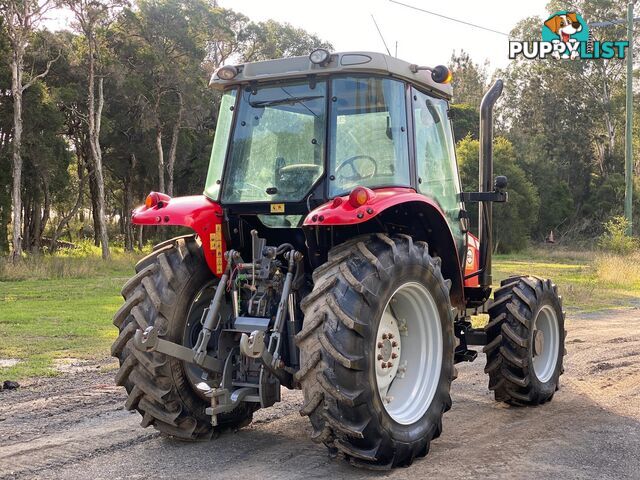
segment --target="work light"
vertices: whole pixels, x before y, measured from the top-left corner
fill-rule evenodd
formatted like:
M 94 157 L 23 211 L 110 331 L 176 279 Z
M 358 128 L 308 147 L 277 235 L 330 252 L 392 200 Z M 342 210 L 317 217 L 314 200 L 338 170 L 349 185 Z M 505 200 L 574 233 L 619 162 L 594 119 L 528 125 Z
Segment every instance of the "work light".
M 330 57 L 330 53 L 324 49 L 320 48 L 311 52 L 309 56 L 309 60 L 314 64 L 321 65 L 327 63 Z
M 238 74 L 238 70 L 235 66 L 229 65 L 221 67 L 216 71 L 217 77 L 223 80 L 232 80 Z

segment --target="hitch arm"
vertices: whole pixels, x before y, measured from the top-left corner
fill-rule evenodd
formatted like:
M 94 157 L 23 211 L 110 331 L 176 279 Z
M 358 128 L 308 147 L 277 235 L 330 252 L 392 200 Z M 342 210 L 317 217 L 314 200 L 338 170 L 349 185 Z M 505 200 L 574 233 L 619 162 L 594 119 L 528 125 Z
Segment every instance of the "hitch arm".
M 224 294 L 232 263 L 232 258 L 237 254 L 232 250 L 227 253 L 227 268 L 220 279 L 213 298 L 206 312 L 202 329 L 199 334 L 196 344 L 193 348 L 194 353 L 193 358 L 193 362 L 204 367 L 203 363 L 207 356 L 207 347 L 212 333 L 215 328 L 214 323 L 217 319 Z
M 193 350 L 178 344 L 159 338 L 157 330 L 154 326 L 149 326 L 144 332 L 138 328 L 134 336 L 134 346 L 139 350 L 145 352 L 158 352 L 184 361 L 190 363 L 195 363 L 194 358 L 195 354 Z M 205 370 L 218 373 L 222 371 L 223 367 L 223 362 L 211 356 L 206 355 L 203 360 L 199 365 Z

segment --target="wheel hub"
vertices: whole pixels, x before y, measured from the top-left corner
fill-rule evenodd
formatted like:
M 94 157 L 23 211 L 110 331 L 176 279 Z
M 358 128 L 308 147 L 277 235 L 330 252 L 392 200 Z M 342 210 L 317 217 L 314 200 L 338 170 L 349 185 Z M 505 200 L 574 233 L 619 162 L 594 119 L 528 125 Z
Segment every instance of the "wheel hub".
M 443 350 L 442 330 L 437 305 L 430 293 L 421 283 L 410 282 L 401 286 L 396 290 L 387 304 L 379 322 L 374 346 L 375 356 L 375 370 L 378 393 L 385 409 L 394 421 L 404 425 L 411 425 L 421 418 L 430 406 L 439 383 L 442 364 Z
M 376 341 L 376 373 L 379 391 L 383 402 L 387 403 L 391 400 L 387 395 L 387 391 L 390 385 L 397 373 L 399 366 L 398 358 L 399 358 L 401 351 L 400 334 L 397 320 L 389 311 L 385 310 L 379 326 Z
M 534 346 L 534 350 L 533 352 L 534 356 L 541 355 L 543 354 L 544 350 L 544 334 L 542 330 L 535 330 L 534 333 L 534 340 L 533 344 Z
M 561 346 L 558 317 L 553 307 L 549 305 L 545 305 L 538 311 L 533 324 L 533 336 L 532 355 L 533 369 L 536 376 L 540 382 L 547 382 L 552 378 L 555 371 Z

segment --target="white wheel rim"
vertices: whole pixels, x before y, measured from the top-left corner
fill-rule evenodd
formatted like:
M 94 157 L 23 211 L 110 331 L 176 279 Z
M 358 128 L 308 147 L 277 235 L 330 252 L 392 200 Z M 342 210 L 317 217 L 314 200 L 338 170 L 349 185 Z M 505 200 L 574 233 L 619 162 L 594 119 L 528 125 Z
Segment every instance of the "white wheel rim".
M 548 305 L 544 305 L 539 311 L 535 319 L 534 324 L 532 353 L 534 373 L 540 382 L 545 383 L 551 379 L 555 371 L 558 357 L 558 351 L 560 343 L 559 338 L 559 328 L 557 315 L 554 309 Z
M 400 424 L 407 425 L 415 423 L 425 414 L 432 402 L 438 387 L 442 365 L 443 351 L 443 336 L 438 309 L 435 301 L 427 289 L 420 283 L 410 282 L 402 285 L 395 291 L 386 305 L 378 327 L 375 343 L 375 363 L 377 388 L 384 407 L 393 420 Z

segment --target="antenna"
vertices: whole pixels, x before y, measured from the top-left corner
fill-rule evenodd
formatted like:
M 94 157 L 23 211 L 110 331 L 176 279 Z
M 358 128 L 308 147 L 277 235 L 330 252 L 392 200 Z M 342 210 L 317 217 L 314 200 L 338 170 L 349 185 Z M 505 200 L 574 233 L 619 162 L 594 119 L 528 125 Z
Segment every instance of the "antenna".
M 380 37 L 389 56 L 391 56 L 391 54 L 386 42 L 378 25 L 373 14 L 371 14 L 371 17 L 373 21 L 378 33 Z

